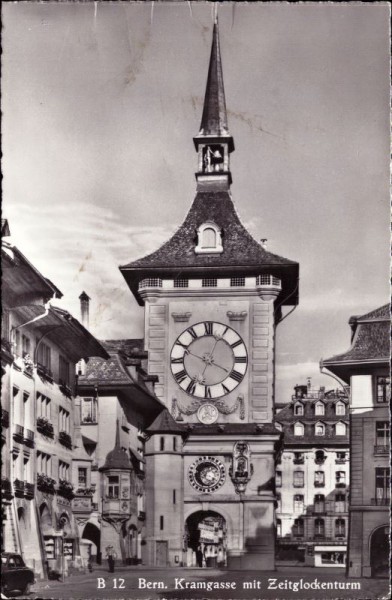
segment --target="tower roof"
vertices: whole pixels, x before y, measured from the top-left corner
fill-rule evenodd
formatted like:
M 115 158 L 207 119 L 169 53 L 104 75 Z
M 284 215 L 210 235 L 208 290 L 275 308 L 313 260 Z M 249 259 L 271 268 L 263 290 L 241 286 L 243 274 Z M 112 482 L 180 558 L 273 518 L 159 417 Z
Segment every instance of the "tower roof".
M 167 409 L 165 409 L 159 414 L 155 420 L 147 429 L 147 433 L 176 433 L 180 434 L 185 432 L 185 427 L 177 423 L 173 418 Z
M 138 300 L 137 283 L 144 277 L 177 277 L 180 272 L 183 278 L 203 273 L 202 277 L 235 276 L 239 273 L 256 274 L 268 272 L 282 279 L 282 287 L 287 295 L 293 292 L 287 304 L 295 304 L 297 300 L 296 288 L 298 275 L 298 263 L 269 252 L 250 235 L 241 222 L 229 193 L 213 191 L 209 192 L 198 192 L 185 220 L 172 237 L 154 252 L 119 268 Z M 219 254 L 195 254 L 195 239 L 198 226 L 207 221 L 212 221 L 222 230 L 223 242 L 223 251 Z
M 119 421 L 117 418 L 116 427 L 116 436 L 115 445 L 114 449 L 107 454 L 106 459 L 104 464 L 99 470 L 119 469 L 126 470 L 131 470 L 132 466 L 129 458 L 120 445 L 120 430 Z
M 224 135 L 228 135 L 228 127 L 223 78 L 221 57 L 220 52 L 218 22 L 214 23 L 212 44 L 208 74 L 203 111 L 199 134 L 217 136 Z

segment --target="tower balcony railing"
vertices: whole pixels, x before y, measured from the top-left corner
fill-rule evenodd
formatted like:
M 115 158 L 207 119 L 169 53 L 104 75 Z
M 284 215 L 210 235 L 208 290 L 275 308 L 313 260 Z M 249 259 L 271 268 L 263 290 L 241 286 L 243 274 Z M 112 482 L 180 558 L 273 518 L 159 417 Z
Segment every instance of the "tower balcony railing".
M 269 274 L 264 274 L 251 277 L 242 276 L 240 275 L 230 278 L 218 278 L 184 279 L 186 278 L 176 279 L 146 278 L 140 281 L 138 288 L 139 290 L 150 289 L 178 289 L 182 288 L 191 289 L 197 289 L 210 287 L 223 289 L 238 288 L 256 289 L 263 288 L 275 289 L 281 290 L 281 280 L 273 275 Z

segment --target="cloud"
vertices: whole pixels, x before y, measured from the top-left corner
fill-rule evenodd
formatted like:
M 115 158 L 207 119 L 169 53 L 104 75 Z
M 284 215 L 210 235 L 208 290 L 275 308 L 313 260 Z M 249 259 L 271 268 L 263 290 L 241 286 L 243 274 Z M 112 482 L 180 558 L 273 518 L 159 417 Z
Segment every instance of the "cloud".
M 78 296 L 84 289 L 92 300 L 91 305 L 90 326 L 92 333 L 101 338 L 142 336 L 142 314 L 118 269 L 119 266 L 155 250 L 172 235 L 172 228 L 165 226 L 138 227 L 133 225 L 124 225 L 114 211 L 106 207 L 100 207 L 87 203 L 70 202 L 66 205 L 51 205 L 45 211 L 28 204 L 16 207 L 10 204 L 6 209 L 6 215 L 9 220 L 12 235 L 11 240 L 41 272 L 67 294 L 59 303 L 78 318 L 80 313 Z

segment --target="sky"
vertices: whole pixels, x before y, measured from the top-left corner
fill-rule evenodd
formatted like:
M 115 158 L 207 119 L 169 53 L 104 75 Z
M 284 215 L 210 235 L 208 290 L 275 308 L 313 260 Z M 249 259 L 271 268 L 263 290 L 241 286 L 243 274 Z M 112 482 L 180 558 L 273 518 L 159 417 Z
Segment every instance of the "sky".
M 143 337 L 143 309 L 138 306 L 117 267 L 158 248 L 182 222 L 194 198 L 197 157 L 191 139 L 199 130 L 209 58 L 213 20 L 211 3 L 183 2 L 2 3 L 3 216 L 9 220 L 12 242 L 65 294 L 59 305 L 80 317 L 78 296 L 84 289 L 91 298 L 90 330 L 100 339 Z M 293 386 L 311 376 L 313 385 L 337 386 L 336 381 L 319 373 L 319 360 L 347 350 L 350 344 L 349 316 L 368 312 L 389 301 L 389 8 L 387 3 L 225 3 L 219 7 L 220 39 L 229 127 L 237 148 L 231 156 L 232 197 L 243 222 L 256 239 L 268 238 L 268 251 L 300 262 L 300 306 L 277 328 L 277 399 L 289 401 Z

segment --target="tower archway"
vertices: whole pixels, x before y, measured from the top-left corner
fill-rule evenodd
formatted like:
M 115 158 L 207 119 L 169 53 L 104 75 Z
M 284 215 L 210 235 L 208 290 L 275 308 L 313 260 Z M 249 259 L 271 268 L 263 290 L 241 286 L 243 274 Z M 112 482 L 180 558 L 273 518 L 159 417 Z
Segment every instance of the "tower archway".
M 388 525 L 385 525 L 373 531 L 370 538 L 370 553 L 371 575 L 373 577 L 389 577 L 389 554 L 390 550 L 389 531 Z
M 87 522 L 83 530 L 81 542 L 85 542 L 88 541 L 92 543 L 90 550 L 90 558 L 94 560 L 95 559 L 98 564 L 101 564 L 101 550 L 100 546 L 101 542 L 101 533 L 99 527 L 95 524 L 91 522 Z
M 187 566 L 210 567 L 222 567 L 226 566 L 227 560 L 227 531 L 226 520 L 222 515 L 215 511 L 204 511 L 200 510 L 191 514 L 186 520 L 185 527 L 185 538 L 186 560 Z

